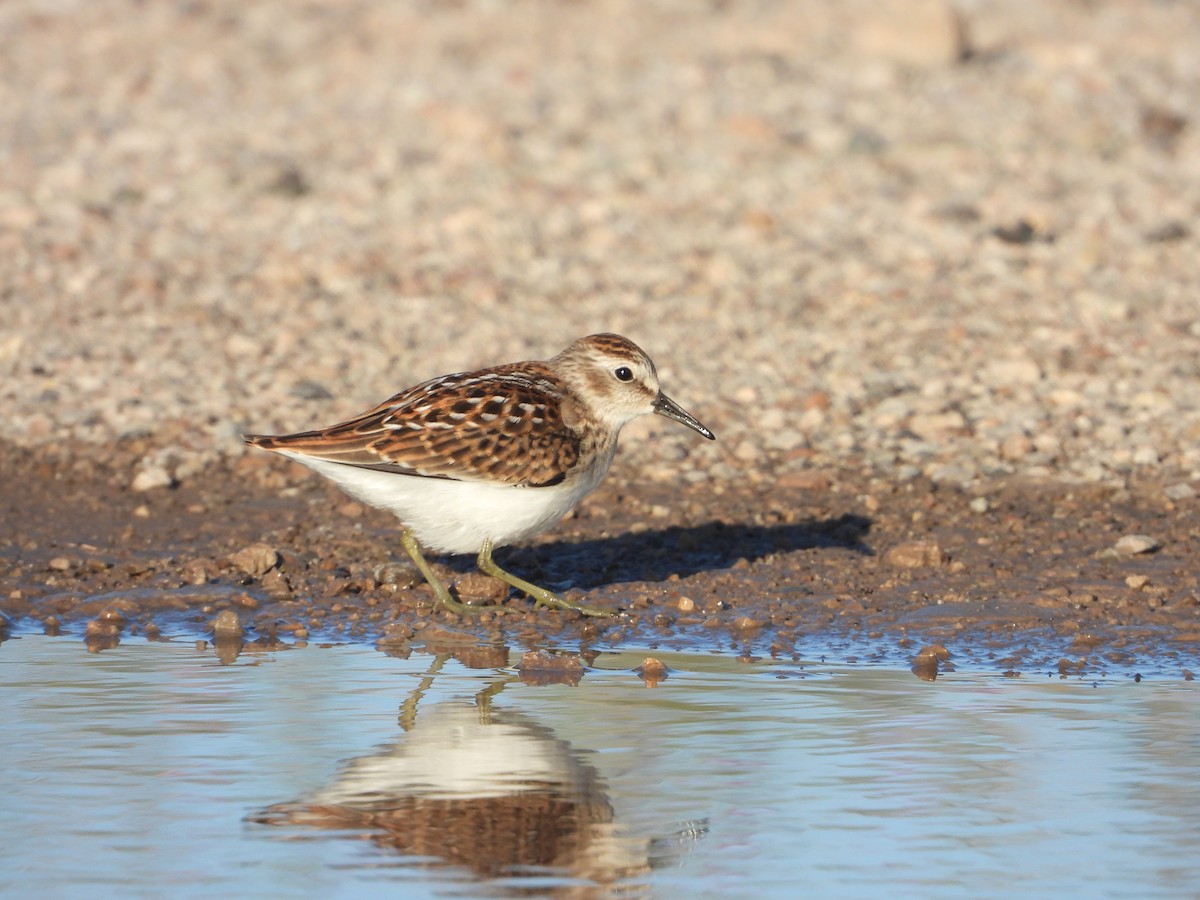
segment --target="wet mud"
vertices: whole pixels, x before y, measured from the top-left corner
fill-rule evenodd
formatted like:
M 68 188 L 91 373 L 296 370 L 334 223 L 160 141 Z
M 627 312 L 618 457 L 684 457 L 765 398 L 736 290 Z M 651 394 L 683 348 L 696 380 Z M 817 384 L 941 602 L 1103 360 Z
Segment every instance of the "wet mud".
M 482 606 L 479 615 L 464 619 L 439 609 L 400 547 L 396 520 L 350 500 L 324 481 L 289 463 L 249 455 L 173 486 L 134 492 L 129 475 L 143 448 L 133 441 L 104 460 L 56 458 L 54 451 L 0 447 L 4 486 L 0 513 L 0 631 L 78 634 L 90 650 L 103 650 L 127 636 L 212 641 L 224 656 L 314 642 L 369 642 L 398 655 L 417 649 L 477 656 L 511 646 L 590 648 L 708 649 L 753 659 L 820 656 L 860 662 L 907 662 L 921 678 L 963 664 L 1015 675 L 1157 674 L 1190 678 L 1200 659 L 1200 580 L 1191 551 L 1200 532 L 1200 500 L 1171 498 L 1173 480 L 1104 487 L 1010 478 L 973 490 L 853 468 L 805 472 L 786 481 L 697 486 L 638 480 L 618 470 L 565 521 L 534 543 L 497 552 L 497 561 L 519 575 L 615 613 L 610 619 L 584 619 L 572 613 L 535 609 L 526 598 L 473 571 L 473 559 L 443 558 L 434 565 L 464 601 Z

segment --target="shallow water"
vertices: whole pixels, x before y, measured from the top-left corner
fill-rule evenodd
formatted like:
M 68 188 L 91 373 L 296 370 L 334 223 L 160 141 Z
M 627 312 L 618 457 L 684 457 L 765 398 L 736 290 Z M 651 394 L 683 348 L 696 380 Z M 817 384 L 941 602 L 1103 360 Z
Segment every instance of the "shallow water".
M 0 708 L 6 789 L 0 796 L 0 887 L 23 895 L 242 896 L 441 896 L 554 895 L 839 896 L 1194 896 L 1200 889 L 1200 687 L 1181 681 L 1007 679 L 959 671 L 925 683 L 906 671 L 813 664 L 742 663 L 725 656 L 659 654 L 671 675 L 652 690 L 632 671 L 646 654 L 601 654 L 577 685 L 524 683 L 512 668 L 472 669 L 452 658 L 416 654 L 405 660 L 353 645 L 241 656 L 233 666 L 190 644 L 128 642 L 99 654 L 87 654 L 78 640 L 30 636 L 0 644 Z

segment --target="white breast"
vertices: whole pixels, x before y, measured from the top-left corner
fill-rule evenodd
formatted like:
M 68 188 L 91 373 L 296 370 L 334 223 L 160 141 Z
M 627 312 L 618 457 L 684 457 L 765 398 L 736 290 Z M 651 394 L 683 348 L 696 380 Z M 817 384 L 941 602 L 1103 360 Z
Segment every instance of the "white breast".
M 370 505 L 392 512 L 413 531 L 424 549 L 445 553 L 477 553 L 486 538 L 499 546 L 527 539 L 551 527 L 601 482 L 612 461 L 611 452 L 589 468 L 551 487 L 523 487 L 398 474 L 341 464 L 282 450 L 277 451 L 311 468 L 334 481 L 346 492 Z

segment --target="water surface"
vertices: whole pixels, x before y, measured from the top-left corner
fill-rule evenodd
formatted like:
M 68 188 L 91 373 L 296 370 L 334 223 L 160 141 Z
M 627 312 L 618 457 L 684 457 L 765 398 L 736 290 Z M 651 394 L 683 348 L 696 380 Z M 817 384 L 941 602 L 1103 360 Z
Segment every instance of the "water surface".
M 241 656 L 232 666 L 190 644 L 129 642 L 88 655 L 78 640 L 28 636 L 0 644 L 0 683 L 5 791 L 0 794 L 0 886 L 21 895 L 342 896 L 534 896 L 582 890 L 585 895 L 823 896 L 1195 896 L 1200 888 L 1200 694 L 1194 682 L 1017 680 L 959 671 L 925 683 L 906 671 L 818 664 L 741 663 L 726 656 L 659 654 L 671 675 L 652 690 L 633 672 L 645 653 L 601 654 L 577 685 L 524 683 L 512 667 L 470 668 L 453 658 L 416 654 L 405 660 L 355 645 Z

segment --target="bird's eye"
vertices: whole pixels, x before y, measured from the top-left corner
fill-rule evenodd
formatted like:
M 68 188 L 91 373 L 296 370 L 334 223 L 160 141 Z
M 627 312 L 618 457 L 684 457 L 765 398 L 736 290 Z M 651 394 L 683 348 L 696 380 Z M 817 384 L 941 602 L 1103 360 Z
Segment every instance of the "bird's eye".
M 615 377 L 622 382 L 631 382 L 634 376 L 632 371 L 629 367 L 623 366 L 616 369 L 614 372 Z

